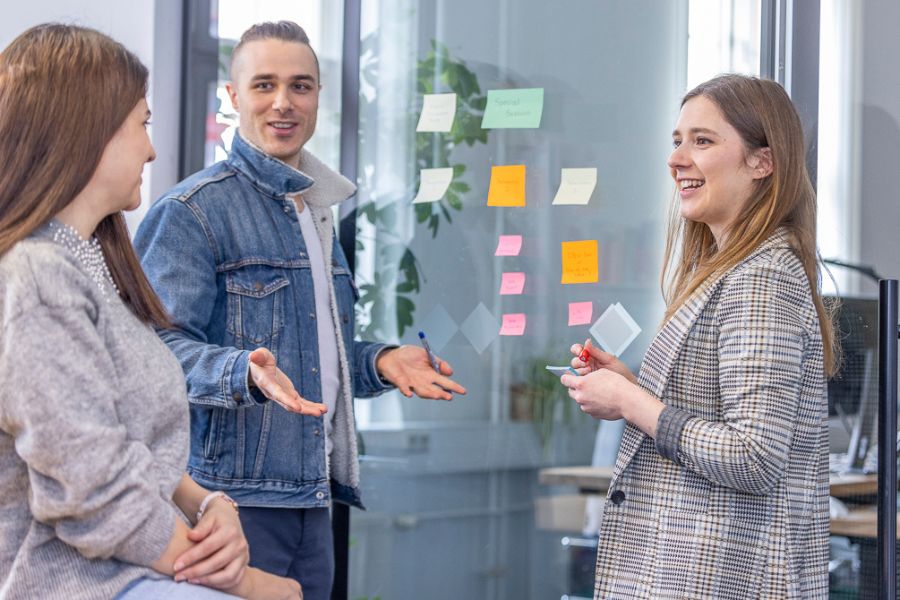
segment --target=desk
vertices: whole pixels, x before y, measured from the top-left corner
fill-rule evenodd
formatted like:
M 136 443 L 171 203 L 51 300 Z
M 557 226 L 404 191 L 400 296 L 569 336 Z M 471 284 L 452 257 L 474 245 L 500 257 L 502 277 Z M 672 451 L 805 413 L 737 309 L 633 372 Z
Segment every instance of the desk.
M 830 476 L 830 495 L 839 498 L 846 498 L 856 496 L 875 496 L 877 493 L 877 474 L 836 474 L 832 473 Z
M 539 483 L 543 485 L 569 485 L 577 487 L 583 494 L 595 494 L 607 492 L 613 473 L 613 467 L 607 467 L 575 466 L 577 467 L 563 467 L 545 468 L 539 470 Z
M 582 493 L 593 494 L 607 492 L 613 471 L 613 467 L 572 466 L 574 467 L 563 467 L 547 468 L 539 470 L 539 483 L 543 485 L 569 485 L 577 487 Z M 835 497 L 842 498 L 873 495 L 877 494 L 877 475 L 855 474 L 831 474 L 830 479 L 830 494 Z

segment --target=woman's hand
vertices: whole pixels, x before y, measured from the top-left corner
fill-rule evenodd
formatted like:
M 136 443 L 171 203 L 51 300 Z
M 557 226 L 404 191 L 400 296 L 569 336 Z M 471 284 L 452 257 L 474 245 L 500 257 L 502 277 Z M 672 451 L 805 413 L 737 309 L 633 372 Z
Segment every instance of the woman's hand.
M 613 420 L 624 418 L 649 436 L 655 439 L 659 417 L 665 407 L 661 401 L 623 375 L 608 369 L 604 368 L 579 376 L 566 374 L 561 377 L 561 383 L 569 388 L 569 396 L 578 403 L 582 411 L 598 419 Z
M 274 575 L 249 566 L 244 573 L 244 577 L 238 585 L 223 591 L 250 600 L 302 600 L 303 596 L 300 584 L 295 580 Z
M 569 396 L 578 403 L 582 411 L 597 419 L 610 420 L 616 420 L 624 417 L 623 410 L 623 405 L 634 397 L 641 389 L 620 374 L 604 367 L 581 376 L 566 374 L 562 376 L 561 383 L 569 388 Z
M 573 344 L 570 349 L 574 356 L 570 364 L 574 368 L 582 375 L 603 369 L 612 371 L 624 377 L 629 381 L 633 383 L 637 383 L 637 379 L 624 363 L 613 355 L 603 351 L 592 345 L 590 338 L 588 338 L 583 346 L 579 344 Z M 587 362 L 582 361 L 579 357 L 583 350 L 587 350 L 589 356 Z
M 195 527 L 188 532 L 188 539 L 197 544 L 175 560 L 175 581 L 186 581 L 220 589 L 232 588 L 240 582 L 249 561 L 249 548 L 243 532 L 237 512 L 228 502 L 221 498 L 214 498 L 204 512 L 202 517 Z

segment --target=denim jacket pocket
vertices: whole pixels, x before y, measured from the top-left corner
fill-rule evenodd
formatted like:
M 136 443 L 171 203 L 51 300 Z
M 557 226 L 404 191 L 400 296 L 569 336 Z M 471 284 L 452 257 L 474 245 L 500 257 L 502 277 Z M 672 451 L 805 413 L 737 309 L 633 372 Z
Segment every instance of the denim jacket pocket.
M 241 348 L 269 346 L 284 326 L 284 288 L 290 285 L 288 278 L 278 270 L 266 265 L 248 265 L 226 272 L 227 309 L 226 330 L 235 337 L 237 345 Z

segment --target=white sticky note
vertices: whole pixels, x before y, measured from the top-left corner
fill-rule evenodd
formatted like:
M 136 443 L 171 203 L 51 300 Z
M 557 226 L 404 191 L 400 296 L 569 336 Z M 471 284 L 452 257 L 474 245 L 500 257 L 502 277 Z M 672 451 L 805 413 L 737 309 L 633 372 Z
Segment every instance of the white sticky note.
M 557 205 L 587 205 L 597 184 L 597 168 L 562 168 L 561 173 L 561 182 L 552 204 Z
M 590 332 L 602 349 L 618 357 L 622 354 L 642 330 L 620 303 L 616 303 L 607 308 L 592 326 Z
M 420 172 L 420 186 L 413 203 L 426 203 L 438 201 L 444 196 L 453 178 L 453 167 L 444 168 L 422 169 Z
M 455 117 L 457 96 L 454 92 L 445 94 L 428 94 L 424 95 L 422 111 L 416 129 L 417 132 L 450 132 Z

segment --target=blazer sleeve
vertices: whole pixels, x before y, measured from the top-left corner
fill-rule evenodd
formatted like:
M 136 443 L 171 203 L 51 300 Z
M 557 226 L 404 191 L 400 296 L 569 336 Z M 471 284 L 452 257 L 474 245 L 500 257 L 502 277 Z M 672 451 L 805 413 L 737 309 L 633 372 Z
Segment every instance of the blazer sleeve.
M 747 268 L 729 277 L 724 283 L 717 309 L 719 371 L 706 384 L 720 395 L 722 421 L 711 421 L 698 418 L 681 409 L 666 406 L 658 423 L 656 447 L 662 455 L 717 484 L 754 494 L 767 494 L 778 484 L 785 470 L 800 409 L 803 363 L 812 328 L 818 326 L 813 313 L 810 317 L 809 286 L 806 280 L 779 266 L 770 264 Z
M 0 377 L 5 389 L 0 399 L 0 427 L 14 439 L 16 453 L 27 467 L 29 486 L 29 506 L 34 519 L 54 529 L 58 538 L 89 558 L 113 558 L 148 567 L 162 555 L 175 528 L 177 509 L 163 496 L 171 482 L 161 482 L 151 450 L 142 442 L 130 438 L 117 410 L 118 390 L 113 362 L 92 320 L 90 304 L 85 300 L 84 306 L 60 307 L 39 306 L 9 322 L 2 332 L 5 349 L 0 355 Z

